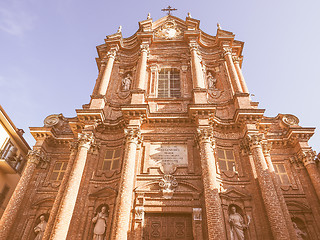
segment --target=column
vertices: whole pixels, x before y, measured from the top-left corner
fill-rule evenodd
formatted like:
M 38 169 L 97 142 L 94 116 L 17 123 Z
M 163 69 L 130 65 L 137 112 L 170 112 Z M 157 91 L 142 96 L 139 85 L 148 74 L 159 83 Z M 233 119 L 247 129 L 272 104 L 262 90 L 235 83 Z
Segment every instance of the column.
M 102 96 L 106 95 L 107 90 L 111 75 L 115 57 L 116 55 L 117 49 L 110 49 L 110 50 L 107 54 L 106 66 L 105 67 L 99 83 L 99 85 L 97 89 L 97 94 Z
M 239 57 L 235 57 L 233 58 L 235 67 L 238 74 L 238 79 L 239 77 L 240 84 L 244 93 L 249 93 L 249 91 L 246 84 L 245 80 L 243 76 L 242 71 L 240 67 L 240 61 Z
M 290 235 L 290 239 L 294 240 L 298 240 L 297 239 L 290 215 L 286 204 L 285 199 L 282 193 L 281 186 L 280 188 L 281 185 L 276 175 L 273 164 L 272 163 L 270 152 L 272 147 L 271 142 L 263 141 L 262 143 L 262 147 L 265 159 L 267 163 L 268 169 L 270 174 L 277 194 L 279 201 L 286 223 Z
M 118 240 L 126 240 L 129 229 L 130 223 L 129 224 L 130 219 L 132 206 L 135 171 L 136 158 L 137 146 L 141 140 L 141 134 L 139 129 L 126 129 L 125 132 L 127 138 L 126 141 L 125 155 L 123 159 L 123 165 L 122 169 L 121 178 L 117 199 L 113 227 L 112 232 L 111 239 Z
M 232 58 L 232 48 L 227 47 L 227 48 L 222 49 L 224 50 L 224 57 L 227 63 L 228 69 L 230 73 L 232 84 L 233 82 L 233 87 L 236 93 L 238 92 L 242 92 L 242 90 L 238 75 L 234 64 Z
M 257 175 L 258 180 L 261 191 L 261 193 L 264 203 L 273 236 L 275 240 L 286 239 L 290 239 L 288 229 L 286 223 L 278 197 L 273 183 L 269 173 L 268 168 L 263 152 L 261 144 L 263 137 L 263 133 L 249 133 L 246 138 L 247 144 L 248 144 L 254 160 L 254 164 L 256 169 Z
M 54 203 L 50 211 L 50 214 L 46 227 L 42 240 L 49 240 L 50 238 L 51 232 L 57 216 L 60 206 L 60 204 L 63 198 L 68 182 L 71 173 L 73 168 L 73 163 L 74 163 L 78 148 L 78 142 L 70 142 L 70 148 L 71 152 L 66 170 L 58 191 L 57 195 L 56 195 Z
M 193 84 L 193 88 L 205 88 L 205 86 L 202 68 L 201 63 L 201 57 L 199 53 L 199 48 L 197 43 L 191 43 L 189 44 L 191 55 L 191 62 L 192 74 Z
M 43 151 L 38 149 L 28 151 L 27 159 L 28 158 L 27 164 L 20 179 L 12 196 L 1 218 L 0 223 L 0 239 L 7 239 L 8 236 L 15 220 L 18 212 L 20 208 L 25 195 L 34 172 L 36 168 L 40 163 L 44 163 L 47 161 Z
M 70 175 L 68 184 L 67 184 L 63 198 L 60 204 L 60 208 L 56 218 L 55 225 L 52 231 L 52 234 L 50 239 L 55 240 L 63 240 L 67 238 L 69 227 L 73 213 L 80 186 L 81 181 L 87 158 L 87 153 L 94 141 L 93 134 L 91 133 L 78 133 L 78 151 L 74 161 L 73 169 Z
M 200 145 L 201 166 L 202 170 L 202 177 L 204 189 L 204 193 L 206 210 L 207 225 L 208 231 L 208 236 L 210 240 L 220 240 L 226 238 L 226 234 L 224 224 L 224 220 L 220 197 L 218 192 L 219 186 L 216 179 L 216 161 L 214 157 L 213 148 L 213 144 L 212 133 L 209 128 L 199 128 L 197 131 L 199 145 Z
M 140 46 L 141 53 L 140 56 L 137 72 L 137 88 L 140 89 L 145 90 L 145 84 L 147 65 L 147 61 L 149 50 L 149 44 L 145 43 L 142 43 Z
M 320 174 L 319 170 L 316 165 L 315 159 L 316 155 L 315 152 L 310 149 L 311 150 L 307 150 L 300 152 L 300 154 L 298 156 L 300 160 L 301 161 L 302 161 L 307 171 L 312 183 L 319 200 L 320 202 Z

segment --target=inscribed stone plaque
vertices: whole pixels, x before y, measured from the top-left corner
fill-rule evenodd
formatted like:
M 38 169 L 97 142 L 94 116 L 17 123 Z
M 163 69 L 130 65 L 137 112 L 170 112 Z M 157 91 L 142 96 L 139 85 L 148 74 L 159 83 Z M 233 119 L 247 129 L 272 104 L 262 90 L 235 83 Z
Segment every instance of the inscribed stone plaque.
M 149 165 L 152 166 L 160 166 L 162 171 L 165 173 L 171 173 L 175 171 L 176 166 L 187 166 L 188 162 L 187 155 L 187 146 L 183 144 L 151 144 L 150 149 L 150 156 Z

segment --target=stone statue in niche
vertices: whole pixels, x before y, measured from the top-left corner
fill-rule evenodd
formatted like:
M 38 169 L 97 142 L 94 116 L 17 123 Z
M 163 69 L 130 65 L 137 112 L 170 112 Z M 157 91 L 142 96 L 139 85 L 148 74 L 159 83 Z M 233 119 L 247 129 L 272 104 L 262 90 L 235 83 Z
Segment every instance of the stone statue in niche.
M 212 75 L 210 71 L 207 75 L 207 81 L 209 90 L 210 89 L 216 89 L 216 83 L 217 81 L 215 77 L 213 76 Z
M 307 234 L 298 228 L 297 224 L 294 222 L 293 223 L 293 227 L 294 227 L 297 238 L 297 240 L 302 240 L 307 239 Z
M 127 74 L 127 75 L 124 79 L 123 77 L 122 84 L 121 83 L 122 87 L 121 90 L 124 91 L 129 91 L 130 89 L 131 84 L 132 80 L 131 76 L 129 75 L 131 74 Z
M 104 237 L 106 230 L 108 214 L 108 205 L 103 205 L 101 208 L 101 209 L 92 220 L 93 223 L 95 224 L 94 229 L 94 233 L 93 240 L 104 240 Z
M 39 220 L 40 218 L 40 222 L 34 229 L 35 234 L 36 232 L 36 236 L 35 240 L 41 240 L 43 237 L 46 227 L 47 223 L 44 215 L 40 215 Z
M 229 217 L 230 231 L 231 240 L 245 240 L 245 237 L 244 230 L 247 229 L 250 223 L 250 219 L 248 215 L 248 217 L 249 221 L 247 225 L 246 223 L 245 225 L 243 217 L 238 213 L 236 208 L 235 206 L 231 206 Z

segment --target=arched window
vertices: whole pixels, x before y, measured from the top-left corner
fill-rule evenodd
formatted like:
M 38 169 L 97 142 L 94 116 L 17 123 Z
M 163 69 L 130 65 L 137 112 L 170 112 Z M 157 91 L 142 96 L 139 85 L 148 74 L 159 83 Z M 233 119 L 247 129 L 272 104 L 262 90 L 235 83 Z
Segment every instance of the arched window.
M 160 71 L 159 75 L 158 84 L 158 97 L 161 98 L 175 98 L 180 97 L 180 74 L 178 69 L 172 68 L 165 68 Z

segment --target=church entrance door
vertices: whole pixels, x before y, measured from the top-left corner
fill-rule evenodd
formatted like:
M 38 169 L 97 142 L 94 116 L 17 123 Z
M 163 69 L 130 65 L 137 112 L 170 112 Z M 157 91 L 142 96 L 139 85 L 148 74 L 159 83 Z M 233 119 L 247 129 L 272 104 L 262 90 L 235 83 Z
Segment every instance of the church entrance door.
M 177 214 L 169 213 L 171 214 L 163 213 L 146 213 L 145 218 L 145 225 L 143 233 L 143 239 L 146 240 L 193 240 L 192 229 L 192 219 L 191 214 Z

